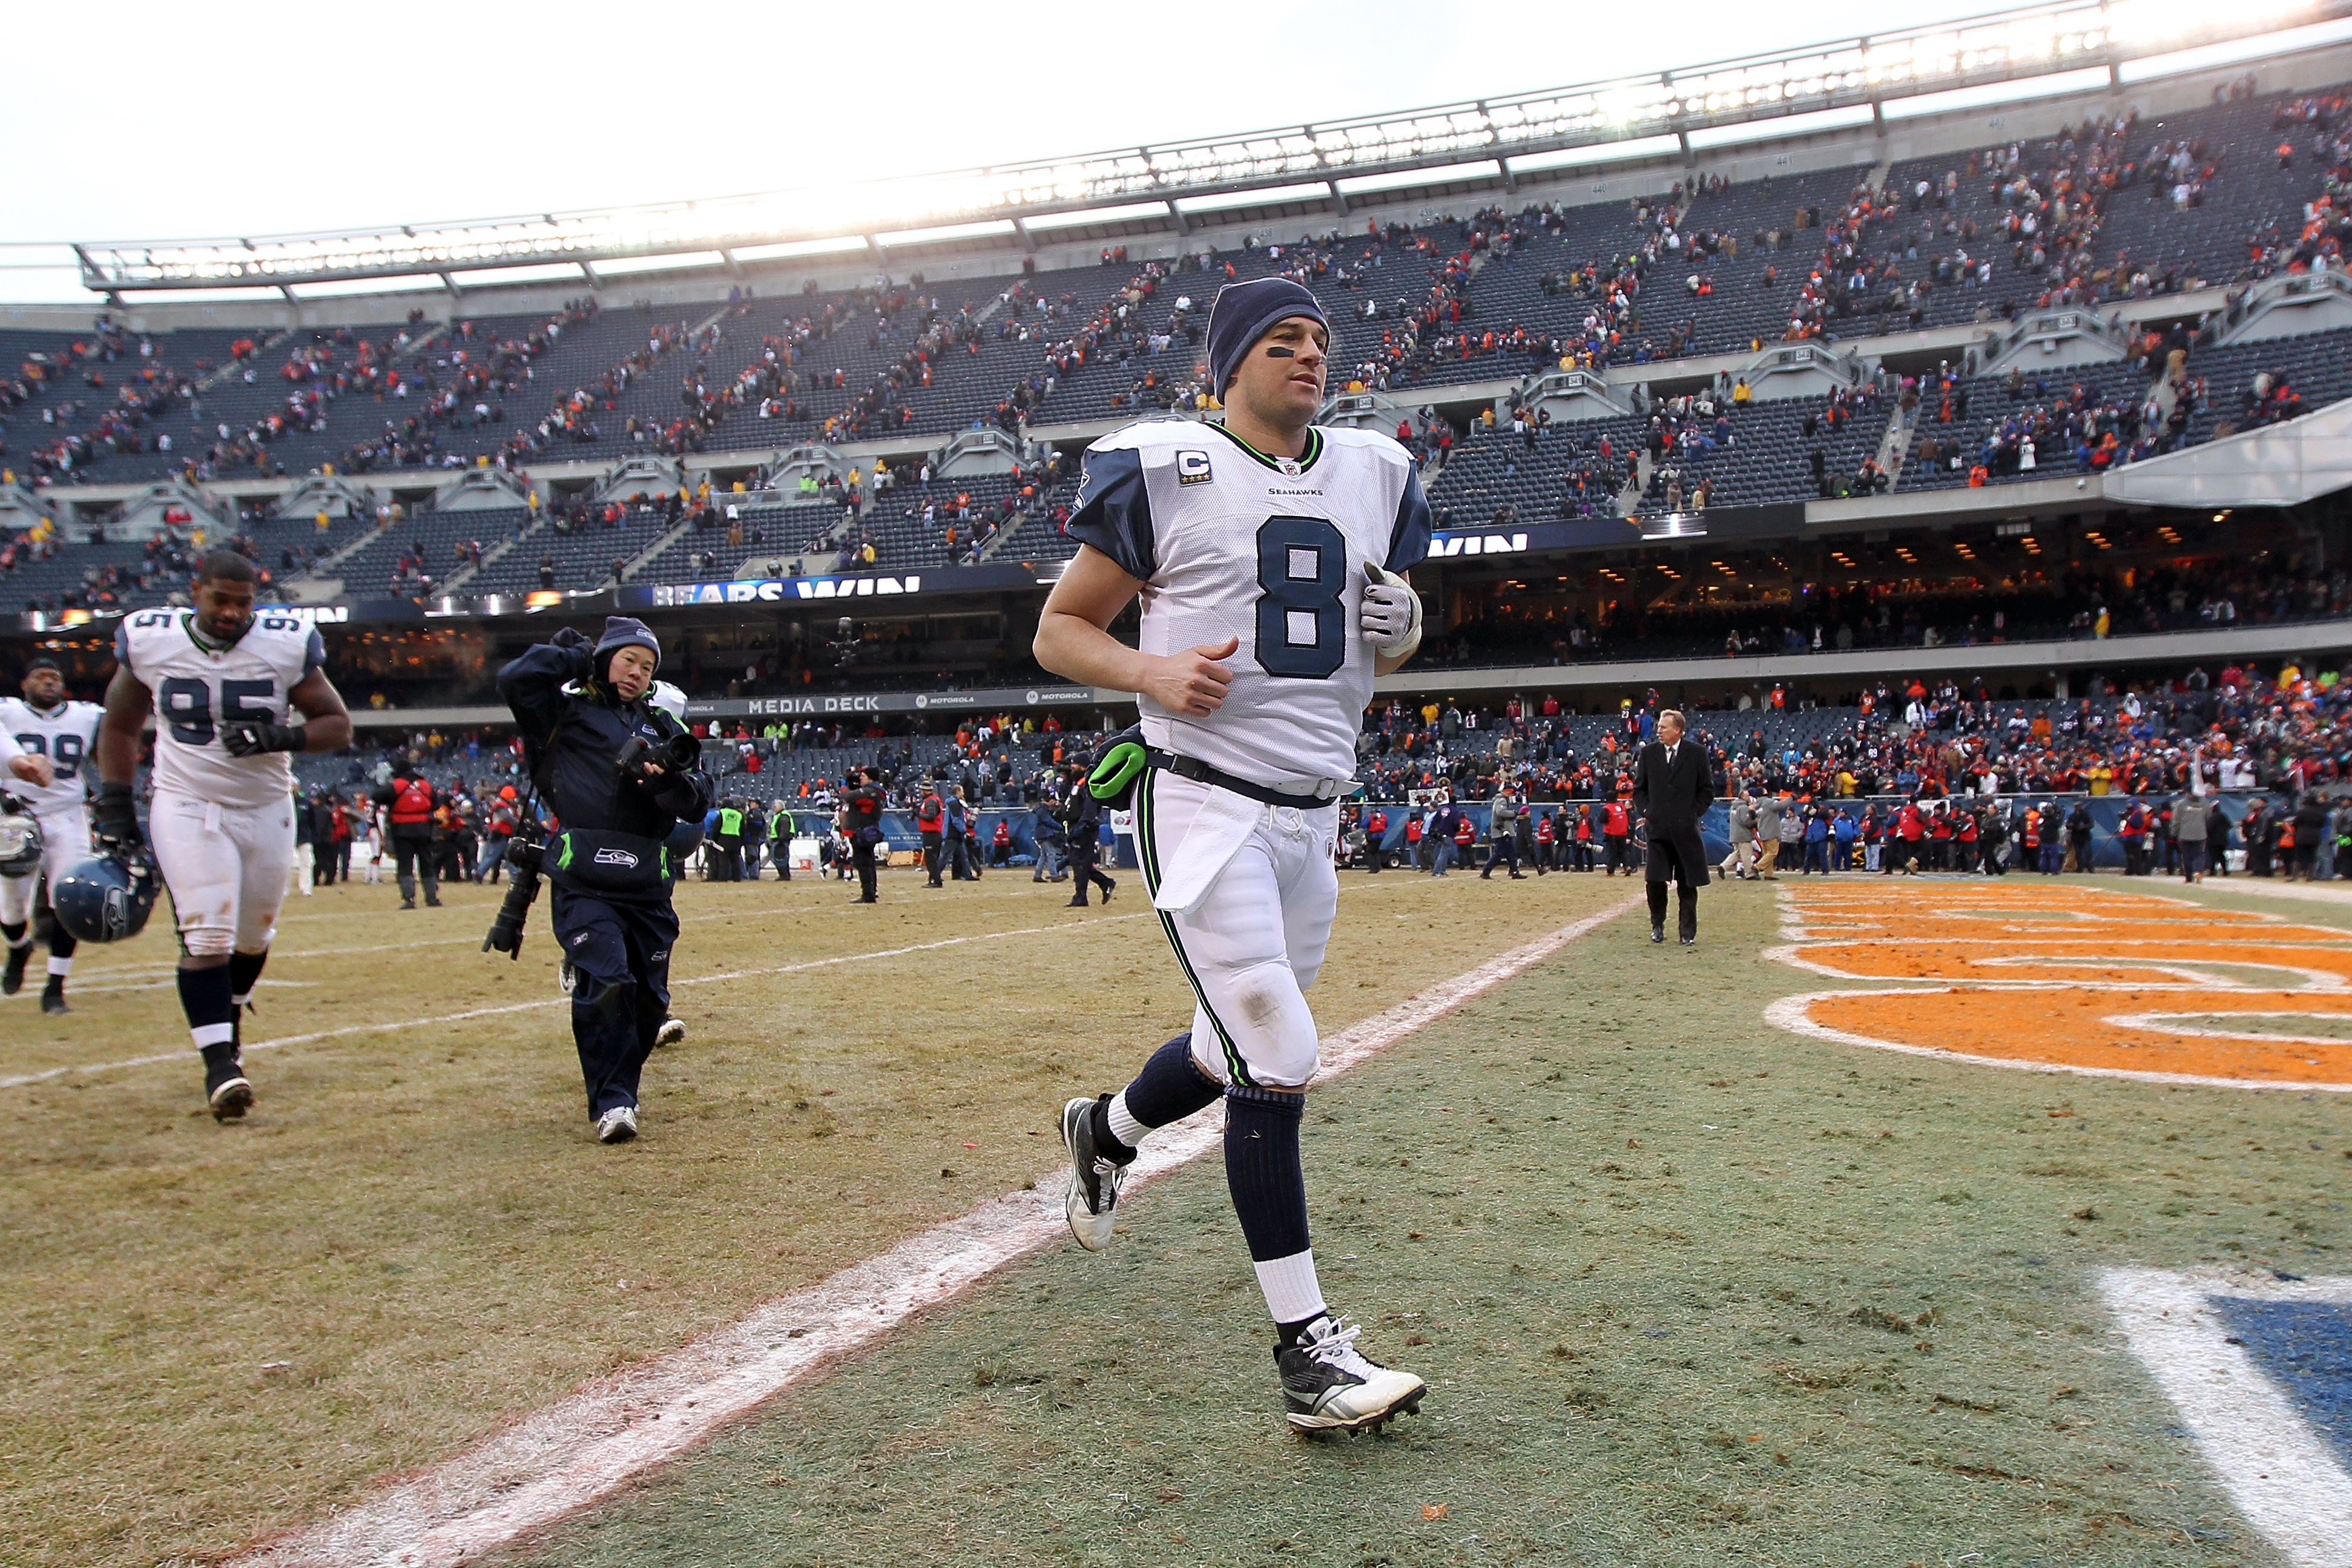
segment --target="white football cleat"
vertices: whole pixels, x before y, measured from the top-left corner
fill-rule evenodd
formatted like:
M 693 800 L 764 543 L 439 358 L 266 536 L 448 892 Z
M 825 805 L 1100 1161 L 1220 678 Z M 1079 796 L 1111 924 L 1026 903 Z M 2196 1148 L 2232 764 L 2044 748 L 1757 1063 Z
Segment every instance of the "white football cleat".
M 1088 1251 L 1103 1251 L 1112 1241 L 1117 1200 L 1124 1172 L 1120 1165 L 1099 1153 L 1092 1128 L 1097 1100 L 1081 1098 L 1066 1101 L 1061 1119 L 1061 1133 L 1071 1160 L 1071 1175 L 1065 1205 L 1066 1218 L 1076 1239 Z
M 683 1042 L 686 1037 L 686 1027 L 682 1020 L 673 1016 L 666 1018 L 656 1033 L 654 1043 L 658 1047 L 676 1046 Z
M 616 1144 L 634 1140 L 638 1134 L 638 1121 L 635 1107 L 621 1106 L 608 1110 L 596 1121 L 596 1135 L 599 1142 L 607 1144 Z
M 1372 1363 L 1354 1348 L 1360 1327 L 1325 1314 L 1309 1325 L 1297 1344 L 1276 1351 L 1289 1426 L 1305 1434 L 1379 1428 L 1395 1415 L 1417 1413 L 1426 1389 L 1421 1378 Z

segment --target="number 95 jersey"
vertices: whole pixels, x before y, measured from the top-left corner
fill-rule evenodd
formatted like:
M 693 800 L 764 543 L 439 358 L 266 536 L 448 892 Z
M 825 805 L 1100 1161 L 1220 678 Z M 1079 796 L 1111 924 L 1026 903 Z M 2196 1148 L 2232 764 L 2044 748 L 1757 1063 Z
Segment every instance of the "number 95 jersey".
M 1368 562 L 1402 574 L 1428 553 L 1430 516 L 1412 456 L 1383 432 L 1312 426 L 1300 458 L 1270 458 L 1216 425 L 1160 420 L 1129 426 L 1094 443 L 1086 453 L 1077 506 L 1066 530 L 1143 583 L 1140 651 L 1161 656 L 1238 638 L 1232 682 L 1221 710 L 1203 719 L 1175 714 L 1146 696 L 1139 698 L 1145 735 L 1154 745 L 1260 783 L 1352 778 L 1362 714 L 1373 693 L 1374 655 L 1357 627 Z
M 281 805 L 289 797 L 293 774 L 289 752 L 268 752 L 247 758 L 233 757 L 220 744 L 221 725 L 240 721 L 285 722 L 290 690 L 324 662 L 323 642 L 315 628 L 293 616 L 260 609 L 237 642 L 218 649 L 199 639 L 192 612 L 182 609 L 154 609 L 132 613 L 119 626 L 115 647 L 116 661 L 152 693 L 157 726 L 154 773 L 155 788 L 237 808 Z

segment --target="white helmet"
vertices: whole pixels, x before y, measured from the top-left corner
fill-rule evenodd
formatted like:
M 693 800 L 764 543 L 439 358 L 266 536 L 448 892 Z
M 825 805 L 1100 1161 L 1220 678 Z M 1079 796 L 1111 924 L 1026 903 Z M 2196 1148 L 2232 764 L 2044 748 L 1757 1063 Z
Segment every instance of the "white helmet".
M 650 705 L 665 711 L 683 726 L 686 718 L 687 698 L 681 689 L 672 683 L 658 680 L 653 683 L 646 695 L 646 700 Z

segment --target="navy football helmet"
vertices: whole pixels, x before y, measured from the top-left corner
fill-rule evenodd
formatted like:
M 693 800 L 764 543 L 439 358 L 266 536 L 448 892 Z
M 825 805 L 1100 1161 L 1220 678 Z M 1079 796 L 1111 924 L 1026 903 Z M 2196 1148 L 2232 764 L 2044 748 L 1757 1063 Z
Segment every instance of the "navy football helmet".
M 79 942 L 104 943 L 136 936 L 145 926 L 161 890 L 161 877 L 152 857 L 142 849 L 130 853 L 103 855 L 78 863 L 50 888 L 53 918 Z

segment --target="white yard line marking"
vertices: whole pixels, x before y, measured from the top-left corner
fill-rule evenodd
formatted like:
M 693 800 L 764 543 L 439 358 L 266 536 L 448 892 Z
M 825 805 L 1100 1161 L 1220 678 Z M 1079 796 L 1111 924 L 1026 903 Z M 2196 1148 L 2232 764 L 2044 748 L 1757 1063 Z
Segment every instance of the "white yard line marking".
M 481 936 L 466 936 L 319 950 L 292 951 L 272 945 L 272 962 L 408 951 L 412 949 L 451 945 L 481 947 Z M 91 965 L 85 960 L 76 970 L 79 980 L 134 975 L 170 977 L 176 972 L 176 962 Z M 768 910 L 707 911 L 681 919 L 681 929 L 689 929 L 721 920 L 800 912 L 779 907 Z M 977 894 L 959 892 L 958 899 L 1037 899 L 1039 894 L 1002 892 Z M 100 987 L 77 984 L 76 994 L 90 994 Z M 1369 884 L 1342 888 L 1341 892 L 1370 890 Z M 111 989 L 143 989 L 148 987 L 115 986 Z M 281 919 L 280 930 L 288 923 Z
M 1084 923 L 1071 922 L 973 934 L 799 963 L 672 980 L 672 988 L 796 973 L 851 963 L 877 961 L 971 943 L 1044 933 L 1066 933 L 1146 917 L 1135 914 L 1106 917 Z M 240 1048 L 245 1052 L 270 1049 L 383 1031 L 433 1026 L 474 1019 L 569 1005 L 568 998 L 557 996 L 541 1000 L 467 1010 L 429 1017 L 362 1024 L 247 1043 Z M 194 1052 L 191 1048 L 102 1063 L 68 1065 L 33 1073 L 0 1078 L 0 1089 L 21 1087 L 77 1074 L 103 1072 L 167 1062 L 184 1062 Z
M 79 995 L 105 990 L 154 989 L 151 984 L 132 983 L 131 977 L 142 977 L 148 982 L 172 984 L 178 967 L 175 962 L 147 964 L 121 964 L 88 968 L 77 966 L 73 994 Z M 479 937 L 465 937 L 325 950 L 289 951 L 272 947 L 269 956 L 273 963 L 385 952 L 449 945 L 481 945 Z M 97 984 L 79 984 L 85 980 L 99 980 Z
M 659 1358 L 588 1385 L 464 1454 L 312 1528 L 238 1559 L 235 1568 L 450 1568 L 557 1521 L 709 1437 L 715 1431 L 822 1368 L 1066 1237 L 1059 1166 L 1039 1177 L 1036 1191 L 1010 1194 L 916 1236 L 877 1257 L 757 1308 L 744 1318 Z M 1475 967 L 1323 1041 L 1321 1078 L 1342 1073 L 1642 903 L 1638 894 Z M 1213 1110 L 1155 1135 L 1139 1155 L 1131 1184 L 1161 1175 L 1219 1146 L 1223 1131 Z
M 2100 1288 L 2134 1352 L 2174 1405 L 2239 1510 L 2296 1568 L 2352 1568 L 2352 1477 L 2231 1333 L 2213 1305 L 2217 1296 L 2274 1301 L 2352 1303 L 2352 1279 L 2284 1282 L 2247 1282 L 2221 1275 L 2117 1268 L 2104 1272 Z

